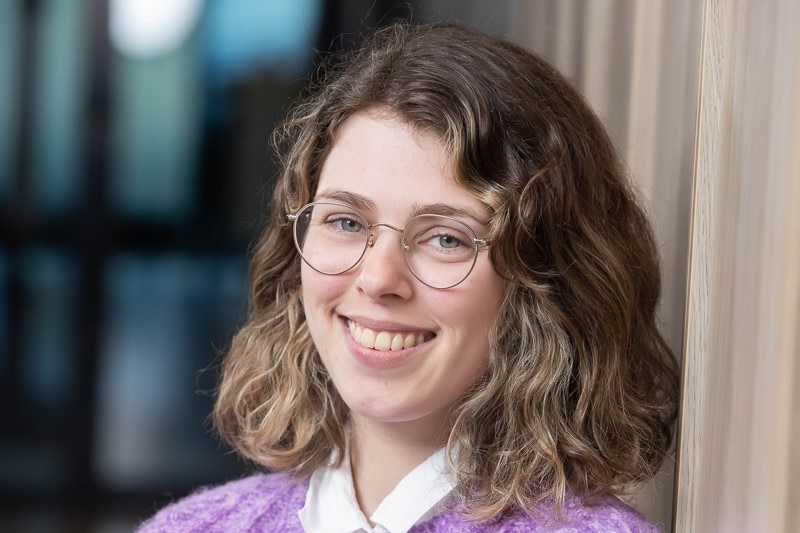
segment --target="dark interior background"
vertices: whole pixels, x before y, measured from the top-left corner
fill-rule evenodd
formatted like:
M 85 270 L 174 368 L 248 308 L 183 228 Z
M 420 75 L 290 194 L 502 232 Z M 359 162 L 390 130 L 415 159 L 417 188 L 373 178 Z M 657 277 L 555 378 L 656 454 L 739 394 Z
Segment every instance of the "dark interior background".
M 129 531 L 158 508 L 200 486 L 241 476 L 251 469 L 218 443 L 207 421 L 220 358 L 247 311 L 247 250 L 264 223 L 274 172 L 267 140 L 273 127 L 305 85 L 323 51 L 352 49 L 370 30 L 399 18 L 422 22 L 456 19 L 501 34 L 507 22 L 468 1 L 268 0 L 3 0 L 0 4 L 0 531 Z

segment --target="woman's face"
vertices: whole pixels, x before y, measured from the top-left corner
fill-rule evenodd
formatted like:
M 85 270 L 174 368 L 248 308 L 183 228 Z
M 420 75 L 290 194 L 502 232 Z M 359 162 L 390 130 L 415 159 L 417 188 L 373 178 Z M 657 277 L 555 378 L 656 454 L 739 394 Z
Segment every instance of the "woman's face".
M 494 271 L 485 248 L 480 249 L 473 271 L 460 285 L 447 289 L 434 289 L 418 281 L 405 264 L 398 233 L 386 227 L 375 227 L 376 240 L 353 270 L 339 275 L 323 275 L 303 263 L 301 272 L 305 312 L 310 332 L 324 364 L 353 417 L 386 422 L 427 421 L 441 426 L 452 403 L 470 386 L 486 367 L 489 349 L 488 332 L 499 311 L 506 282 Z M 315 200 L 355 204 L 369 223 L 387 223 L 402 229 L 415 213 L 460 210 L 458 218 L 468 224 L 480 239 L 486 237 L 489 209 L 454 181 L 448 155 L 438 137 L 429 132 L 416 130 L 389 115 L 359 114 L 349 119 L 342 127 L 322 169 Z M 368 347 L 371 336 L 394 345 L 395 349 L 381 350 Z M 411 347 L 399 348 L 399 339 Z

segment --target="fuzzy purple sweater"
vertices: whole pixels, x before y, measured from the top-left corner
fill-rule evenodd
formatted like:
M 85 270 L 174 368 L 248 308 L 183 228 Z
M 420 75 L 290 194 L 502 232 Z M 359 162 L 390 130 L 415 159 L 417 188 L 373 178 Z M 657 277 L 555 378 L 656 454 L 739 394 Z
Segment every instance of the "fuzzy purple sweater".
M 303 532 L 297 513 L 304 505 L 309 480 L 294 480 L 284 474 L 259 474 L 213 488 L 203 489 L 163 509 L 139 528 L 139 533 L 168 532 Z M 658 533 L 659 529 L 645 520 L 638 512 L 615 498 L 608 497 L 598 506 L 584 506 L 577 497 L 565 501 L 562 521 L 542 523 L 522 512 L 500 521 L 481 524 L 470 523 L 466 517 L 454 510 L 450 510 L 415 525 L 410 531 L 414 533 L 435 532 L 451 532 L 466 533 L 486 531 L 511 532 L 561 532 L 565 533 L 600 532 Z

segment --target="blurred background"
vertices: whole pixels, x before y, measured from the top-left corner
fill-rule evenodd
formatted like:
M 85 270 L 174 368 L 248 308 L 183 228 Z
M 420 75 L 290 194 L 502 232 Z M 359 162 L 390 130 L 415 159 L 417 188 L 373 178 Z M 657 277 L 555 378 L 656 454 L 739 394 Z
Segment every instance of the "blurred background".
M 324 51 L 352 49 L 370 30 L 399 18 L 423 22 L 458 19 L 502 36 L 507 28 L 509 10 L 480 8 L 479 2 L 332 0 L 1 0 L 0 5 L 0 531 L 129 531 L 164 504 L 202 484 L 216 483 L 242 475 L 249 468 L 214 440 L 208 422 L 219 359 L 247 312 L 247 250 L 264 222 L 274 173 L 268 141 L 274 125 L 301 92 Z
M 550 60 L 584 93 L 604 123 L 648 209 L 662 256 L 663 293 L 659 316 L 665 339 L 685 369 L 679 444 L 655 479 L 644 484 L 633 503 L 666 531 L 796 531 L 800 515 L 800 245 L 800 4 L 794 0 L 406 0 L 0 0 L 0 532 L 127 532 L 160 507 L 197 487 L 239 477 L 250 469 L 216 441 L 207 422 L 220 359 L 247 311 L 247 250 L 264 223 L 274 174 L 268 140 L 273 126 L 299 96 L 324 52 L 351 50 L 369 31 L 398 19 L 459 21 L 513 40 Z

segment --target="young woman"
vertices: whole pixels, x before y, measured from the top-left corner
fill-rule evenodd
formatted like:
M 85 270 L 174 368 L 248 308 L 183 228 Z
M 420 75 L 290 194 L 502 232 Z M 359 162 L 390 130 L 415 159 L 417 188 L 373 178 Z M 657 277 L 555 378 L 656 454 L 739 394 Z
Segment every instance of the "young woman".
M 257 475 L 200 492 L 164 509 L 142 527 L 142 531 L 553 531 L 653 531 L 657 530 L 618 498 L 655 473 L 670 446 L 677 398 L 676 364 L 654 323 L 660 288 L 658 261 L 650 228 L 601 124 L 575 89 L 546 62 L 518 46 L 457 25 L 395 26 L 374 34 L 361 51 L 329 73 L 275 135 L 281 169 L 268 226 L 251 260 L 252 311 L 227 356 L 214 415 L 218 432 L 244 457 L 276 473 Z

